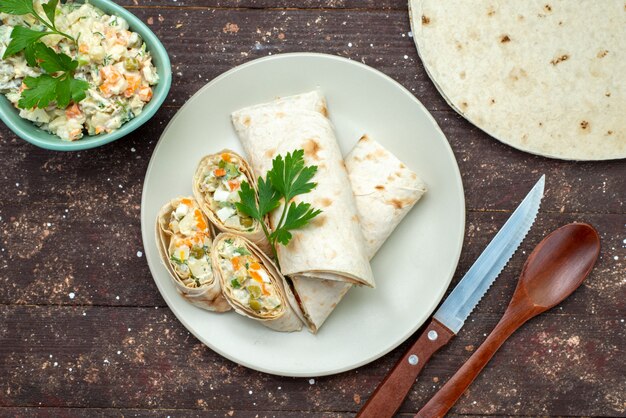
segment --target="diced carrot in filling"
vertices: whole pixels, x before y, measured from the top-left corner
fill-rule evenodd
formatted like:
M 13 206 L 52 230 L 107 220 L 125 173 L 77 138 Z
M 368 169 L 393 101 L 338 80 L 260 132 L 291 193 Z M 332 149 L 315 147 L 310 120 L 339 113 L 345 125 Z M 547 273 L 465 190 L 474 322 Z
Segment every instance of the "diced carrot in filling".
M 100 91 L 106 96 L 104 97 L 110 97 L 111 95 L 110 87 L 112 87 L 108 84 L 106 83 L 99 86 Z
M 231 259 L 231 263 L 235 272 L 240 269 L 240 265 L 239 261 L 240 261 L 239 257 L 234 257 Z
M 69 119 L 77 117 L 81 117 L 82 113 L 76 103 L 74 103 L 74 104 L 66 109 L 65 113 L 67 118 Z
M 153 95 L 152 89 L 150 87 L 144 86 L 139 89 L 138 97 L 144 102 L 146 102 L 150 101 Z
M 235 180 L 229 180 L 228 183 L 229 187 L 231 192 L 239 188 L 240 184 L 239 181 Z
M 196 209 L 194 213 L 195 221 L 196 219 L 196 224 L 199 230 L 204 230 L 208 227 L 201 212 L 199 209 Z
M 102 79 L 106 80 L 106 82 L 110 84 L 114 84 L 118 82 L 122 76 L 113 66 L 109 65 L 110 66 L 103 67 L 100 71 L 100 75 Z
M 141 84 L 141 78 L 139 75 L 133 74 L 126 74 L 124 76 L 128 84 L 128 86 L 124 92 L 124 96 L 127 98 L 131 97 L 140 86 Z
M 250 270 L 249 273 L 252 278 L 256 281 L 262 284 L 263 282 L 262 278 L 260 275 L 260 274 L 253 270 Z

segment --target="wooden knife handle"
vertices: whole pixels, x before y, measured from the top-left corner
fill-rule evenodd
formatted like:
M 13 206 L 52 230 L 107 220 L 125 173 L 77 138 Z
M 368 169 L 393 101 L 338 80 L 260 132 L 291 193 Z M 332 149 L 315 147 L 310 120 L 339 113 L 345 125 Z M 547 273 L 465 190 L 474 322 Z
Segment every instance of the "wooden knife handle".
M 525 316 L 509 315 L 506 313 L 491 333 L 481 345 L 474 353 L 452 377 L 428 402 L 423 408 L 418 411 L 414 418 L 442 418 L 451 408 L 474 380 L 500 347 L 515 330 L 529 318 Z
M 398 410 L 425 364 L 434 353 L 449 342 L 455 334 L 433 318 L 424 331 L 413 345 L 402 357 L 376 389 L 357 415 L 356 418 L 391 418 Z

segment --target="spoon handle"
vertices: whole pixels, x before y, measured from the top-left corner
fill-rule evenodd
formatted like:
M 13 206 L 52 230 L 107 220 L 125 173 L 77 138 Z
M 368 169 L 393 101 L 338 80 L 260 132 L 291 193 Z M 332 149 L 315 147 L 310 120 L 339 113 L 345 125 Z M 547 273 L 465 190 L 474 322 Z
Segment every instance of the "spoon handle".
M 443 417 L 465 391 L 503 343 L 515 330 L 529 319 L 520 315 L 510 314 L 506 311 L 503 317 L 491 333 L 476 351 L 451 378 L 429 401 L 415 416 L 415 418 L 428 418 Z

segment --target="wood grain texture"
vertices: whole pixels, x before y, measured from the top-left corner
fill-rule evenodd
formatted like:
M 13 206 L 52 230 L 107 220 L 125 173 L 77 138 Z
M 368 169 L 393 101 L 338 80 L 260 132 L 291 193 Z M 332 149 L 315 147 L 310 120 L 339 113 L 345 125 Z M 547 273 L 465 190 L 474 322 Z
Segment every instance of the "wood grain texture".
M 582 163 L 556 161 L 524 154 L 497 142 L 461 118 L 447 106 L 426 75 L 412 43 L 405 2 L 361 0 L 232 0 L 119 0 L 156 32 L 170 53 L 175 78 L 166 104 L 149 123 L 128 137 L 99 149 L 76 153 L 57 153 L 39 149 L 16 138 L 4 125 L 0 126 L 0 321 L 0 416 L 48 417 L 121 416 L 352 417 L 406 348 L 406 343 L 383 358 L 357 370 L 316 380 L 281 378 L 250 371 L 218 356 L 191 336 L 166 307 L 153 282 L 143 255 L 139 221 L 142 181 L 151 154 L 162 130 L 182 104 L 206 82 L 236 65 L 273 53 L 311 51 L 330 53 L 361 61 L 391 76 L 415 94 L 433 114 L 451 143 L 462 174 L 468 211 L 464 248 L 454 282 L 458 281 L 542 173 L 547 175 L 546 195 L 537 222 L 513 259 L 477 308 L 459 336 L 432 358 L 401 409 L 401 416 L 411 416 L 436 392 L 489 333 L 505 310 L 526 256 L 548 231 L 571 221 L 590 222 L 602 236 L 602 256 L 587 282 L 562 305 L 532 321 L 515 334 L 456 405 L 451 416 L 626 416 L 626 360 L 622 350 L 626 345 L 626 162 Z
M 382 10 L 404 10 L 407 6 L 407 1 L 401 0 L 382 0 L 378 1 L 374 0 L 147 0 L 119 0 L 117 3 L 130 9 L 139 8 L 165 8 L 210 9 L 214 8 L 229 9 L 243 8 L 256 9 L 345 9 L 359 11 Z
M 47 418 L 52 417 L 75 418 L 82 418 L 133 417 L 137 418 L 146 417 L 157 417 L 161 418 L 169 416 L 179 418 L 278 418 L 345 418 L 354 417 L 353 413 L 339 412 L 325 412 L 321 413 L 297 411 L 286 411 L 278 414 L 274 411 L 243 411 L 229 410 L 217 411 L 170 409 L 102 409 L 92 408 L 88 409 L 78 408 L 48 408 L 44 407 L 32 408 L 0 408 L 0 412 L 12 417 L 27 418 Z M 464 415 L 450 414 L 447 418 L 486 418 L 495 417 L 495 415 Z M 396 417 L 405 418 L 412 417 L 412 414 L 402 413 Z

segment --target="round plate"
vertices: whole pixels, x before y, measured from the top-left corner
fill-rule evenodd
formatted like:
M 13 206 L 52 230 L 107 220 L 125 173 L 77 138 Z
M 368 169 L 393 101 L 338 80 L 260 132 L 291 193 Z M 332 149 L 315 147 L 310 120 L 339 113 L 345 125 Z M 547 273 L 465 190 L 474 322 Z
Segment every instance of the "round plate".
M 399 345 L 420 327 L 438 304 L 449 284 L 457 264 L 463 240 L 465 212 L 463 188 L 458 167 L 446 138 L 424 106 L 409 92 L 389 77 L 363 64 L 335 56 L 305 53 L 272 56 L 252 61 L 228 71 L 207 84 L 188 101 L 167 126 L 150 161 L 143 188 L 141 219 L 146 257 L 155 281 L 167 304 L 186 328 L 211 349 L 235 362 L 256 370 L 286 376 L 321 376 L 349 370 L 375 360 Z M 177 293 L 160 259 L 155 240 L 154 225 L 159 208 L 173 197 L 191 194 L 191 177 L 201 156 L 227 148 L 243 152 L 230 121 L 230 113 L 243 107 L 269 101 L 277 97 L 307 92 L 318 87 L 327 98 L 330 117 L 335 125 L 338 141 L 344 155 L 352 148 L 363 133 L 368 133 L 419 174 L 428 185 L 429 191 L 407 216 L 372 261 L 377 288 L 353 288 L 315 336 L 305 331 L 295 333 L 278 333 L 235 313 L 216 314 L 192 306 Z

